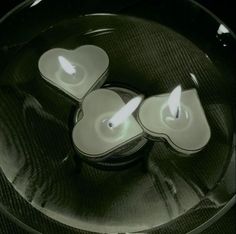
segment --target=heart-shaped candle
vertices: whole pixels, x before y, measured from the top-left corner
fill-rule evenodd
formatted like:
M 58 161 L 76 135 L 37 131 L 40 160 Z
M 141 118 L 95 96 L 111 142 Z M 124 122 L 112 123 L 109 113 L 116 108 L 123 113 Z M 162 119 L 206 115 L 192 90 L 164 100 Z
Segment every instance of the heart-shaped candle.
M 210 128 L 196 90 L 194 89 L 188 90 L 181 93 L 181 87 L 179 86 L 170 94 L 166 94 L 154 96 L 147 99 L 143 102 L 139 110 L 138 117 L 140 124 L 151 139 L 160 138 L 165 138 L 172 147 L 178 151 L 185 154 L 191 154 L 200 151 L 209 141 L 211 134 Z
M 142 137 L 143 131 L 139 124 L 131 114 L 121 123 L 117 126 L 112 126 L 118 115 L 124 110 L 125 112 L 127 108 L 123 108 L 126 104 L 118 94 L 112 90 L 108 89 L 98 89 L 87 95 L 82 103 L 82 109 L 83 117 L 78 121 L 73 130 L 72 136 L 74 144 L 79 153 L 88 157 L 95 159 L 99 159 L 111 154 L 120 152 L 126 146 Z M 128 106 L 133 105 L 137 107 L 141 100 L 136 99 L 132 101 Z
M 72 50 L 68 50 L 60 48 L 55 48 L 45 52 L 40 58 L 38 64 L 40 72 L 42 76 L 45 80 L 58 88 L 73 98 L 80 102 L 81 102 L 86 95 L 92 90 L 101 86 L 104 82 L 108 74 L 109 58 L 105 51 L 99 47 L 92 45 L 85 45 Z

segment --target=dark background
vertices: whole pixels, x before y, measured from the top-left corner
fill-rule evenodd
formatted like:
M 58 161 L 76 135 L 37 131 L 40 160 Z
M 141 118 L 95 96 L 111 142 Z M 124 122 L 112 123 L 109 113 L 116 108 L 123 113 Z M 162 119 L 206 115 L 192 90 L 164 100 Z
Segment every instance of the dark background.
M 234 6 L 236 0 L 195 0 L 214 13 L 217 16 L 227 25 L 236 33 L 236 10 Z M 207 234 L 213 233 L 211 234 L 223 233 L 221 234 L 227 233 L 232 234 L 236 233 L 235 224 L 235 209 L 231 209 L 228 213 L 209 229 L 203 232 Z M 0 213 L 0 234 L 9 233 L 25 233 L 19 226 L 11 222 L 4 216 Z M 0 0 L 0 18 L 19 3 L 23 2 L 23 0 Z M 5 32 L 0 32 L 3 33 Z
M 236 31 L 236 15 L 235 0 L 196 0 L 196 2 L 198 2 L 207 8 L 224 21 L 226 25 L 228 25 L 235 33 Z M 22 0 L 1 0 L 0 3 L 0 18 L 7 12 L 20 3 L 24 1 Z
M 226 25 L 228 25 L 235 33 L 236 31 L 236 15 L 235 0 L 196 0 L 196 2 L 198 2 L 204 6 L 211 11 L 222 20 L 224 21 Z

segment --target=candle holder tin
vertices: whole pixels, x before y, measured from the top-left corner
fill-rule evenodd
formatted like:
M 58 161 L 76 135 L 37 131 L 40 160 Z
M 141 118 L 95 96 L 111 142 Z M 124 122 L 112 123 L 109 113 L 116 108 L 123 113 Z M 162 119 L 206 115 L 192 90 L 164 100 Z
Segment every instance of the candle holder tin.
M 93 90 L 102 86 L 106 79 L 108 74 L 109 60 L 108 56 L 104 50 L 99 47 L 92 45 L 84 45 L 79 47 L 74 50 L 68 50 L 60 48 L 55 48 L 45 52 L 40 58 L 38 64 L 40 72 L 42 76 L 46 81 L 50 83 L 55 87 L 64 92 L 73 98 L 80 102 L 81 102 L 86 95 Z
M 75 127 L 73 131 L 73 141 L 76 149 L 78 150 L 79 156 L 83 157 L 83 159 L 91 163 L 95 166 L 106 169 L 117 169 L 126 167 L 131 164 L 140 159 L 144 154 L 140 152 L 137 156 L 134 154 L 138 151 L 147 143 L 147 139 L 143 137 L 143 130 L 135 119 L 135 117 L 131 116 L 132 119 L 127 121 L 133 121 L 135 125 L 130 129 L 130 127 L 124 126 L 125 129 L 122 130 L 125 135 L 134 127 L 135 127 L 136 136 L 127 136 L 123 139 L 121 134 L 120 138 L 122 138 L 117 140 L 121 143 L 114 142 L 115 146 L 106 152 L 106 150 L 99 155 L 96 154 L 98 150 L 91 154 L 83 152 L 79 149 L 77 145 L 79 142 L 81 137 L 77 135 L 78 130 L 76 128 L 77 124 L 83 117 L 83 107 L 79 106 L 77 110 L 75 115 L 74 120 Z M 110 94 L 112 99 L 114 94 L 118 95 L 124 103 L 126 103 L 133 98 L 139 94 L 129 89 L 118 87 L 106 86 L 106 89 L 101 89 L 96 93 L 103 92 L 105 96 L 104 98 L 109 100 L 109 94 L 107 97 L 106 93 Z M 102 103 L 98 103 L 94 102 L 92 104 L 100 108 L 102 104 L 105 106 L 105 110 L 109 112 L 109 108 L 103 99 Z M 91 141 L 91 138 L 90 141 L 85 139 L 85 143 L 88 143 L 88 150 L 95 141 L 98 148 L 101 143 L 99 143 L 95 140 Z M 109 145 L 111 144 L 112 136 L 111 139 L 104 139 L 103 144 L 105 143 Z M 135 111 L 133 116 L 137 116 L 137 111 Z M 114 108 L 114 104 L 112 101 L 112 108 Z M 83 123 L 81 127 L 84 127 Z M 105 128 L 108 126 L 102 126 Z M 119 109 L 117 107 L 116 111 Z M 118 133 L 120 132 L 118 129 Z M 105 111 L 102 112 L 106 113 Z M 109 131 L 109 129 L 106 130 Z
M 204 110 L 201 105 L 198 95 L 195 89 L 182 92 L 182 96 L 180 105 L 179 116 L 174 118 L 170 113 L 167 101 L 170 94 L 164 94 L 151 97 L 145 100 L 141 105 L 140 109 L 138 113 L 138 117 L 140 125 L 144 128 L 148 138 L 154 139 L 164 138 L 170 145 L 174 149 L 179 152 L 183 155 L 187 155 L 199 152 L 201 150 L 206 146 L 210 139 L 211 131 L 207 119 L 205 115 Z

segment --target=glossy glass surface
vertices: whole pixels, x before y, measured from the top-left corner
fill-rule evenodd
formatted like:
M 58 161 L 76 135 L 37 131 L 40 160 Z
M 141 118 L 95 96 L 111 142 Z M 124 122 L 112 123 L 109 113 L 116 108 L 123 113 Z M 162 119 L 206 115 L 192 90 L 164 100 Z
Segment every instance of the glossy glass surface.
M 70 1 L 44 1 L 27 1 L 0 22 L 0 30 L 2 34 L 0 41 L 0 98 L 0 162 L 1 172 L 0 181 L 1 187 L 0 198 L 1 208 L 28 227 L 44 233 L 60 231 L 64 233 L 105 232 L 109 233 L 147 231 L 197 232 L 203 229 L 213 222 L 234 203 L 235 189 L 235 68 L 235 38 L 229 29 L 202 8 L 191 1 L 109 1 Z M 212 134 L 210 142 L 204 150 L 190 157 L 183 158 L 162 142 L 148 142 L 144 149 L 136 153 L 144 155 L 142 161 L 121 171 L 104 171 L 87 165 L 76 155 L 72 144 L 71 133 L 73 126 L 73 119 L 78 103 L 45 82 L 40 75 L 38 68 L 38 60 L 45 51 L 58 47 L 72 49 L 85 44 L 93 44 L 102 48 L 108 53 L 110 60 L 110 74 L 106 83 L 136 90 L 147 97 L 168 92 L 181 83 L 183 89 L 196 88 L 209 122 Z

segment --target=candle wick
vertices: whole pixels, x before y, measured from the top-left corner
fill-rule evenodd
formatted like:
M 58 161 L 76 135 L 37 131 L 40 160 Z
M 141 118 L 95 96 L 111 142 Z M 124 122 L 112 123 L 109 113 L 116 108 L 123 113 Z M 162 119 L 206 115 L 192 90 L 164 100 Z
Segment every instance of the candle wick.
M 113 128 L 113 124 L 110 122 L 108 122 L 108 127 L 112 129 Z
M 178 119 L 180 118 L 180 107 L 177 108 L 177 109 L 175 118 Z

